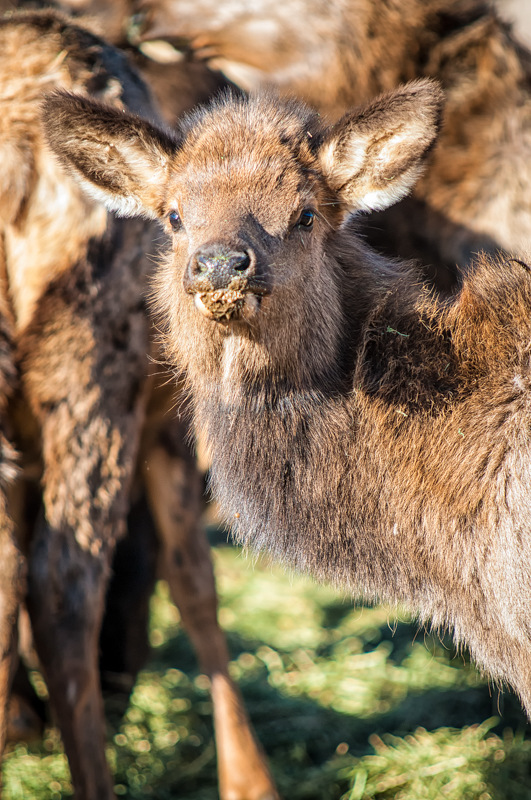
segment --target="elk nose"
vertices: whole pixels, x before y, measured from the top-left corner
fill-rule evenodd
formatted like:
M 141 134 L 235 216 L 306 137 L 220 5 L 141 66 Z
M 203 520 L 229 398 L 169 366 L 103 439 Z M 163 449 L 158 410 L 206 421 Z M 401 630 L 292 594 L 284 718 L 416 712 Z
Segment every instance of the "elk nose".
M 254 273 L 254 258 L 251 251 L 243 250 L 234 250 L 221 246 L 207 246 L 196 251 L 189 264 L 189 284 L 208 283 L 213 290 L 227 288 L 235 277 L 251 277 Z

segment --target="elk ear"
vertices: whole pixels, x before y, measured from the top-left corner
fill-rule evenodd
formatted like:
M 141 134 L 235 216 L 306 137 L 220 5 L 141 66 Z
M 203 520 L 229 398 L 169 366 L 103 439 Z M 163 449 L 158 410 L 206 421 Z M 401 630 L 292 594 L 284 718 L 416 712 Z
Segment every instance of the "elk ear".
M 425 157 L 436 140 L 442 113 L 443 94 L 438 84 L 429 80 L 419 80 L 381 97 L 370 104 L 344 116 L 327 133 L 320 149 L 321 165 L 330 186 L 345 205 L 348 212 L 381 210 L 396 202 L 408 193 L 421 173 Z
M 162 212 L 163 198 L 170 162 L 178 147 L 178 140 L 169 133 L 138 117 L 115 108 L 101 104 L 80 96 L 61 92 L 50 95 L 44 102 L 42 114 L 45 132 L 49 145 L 61 163 L 78 181 L 91 196 L 122 216 L 140 215 L 158 219 Z

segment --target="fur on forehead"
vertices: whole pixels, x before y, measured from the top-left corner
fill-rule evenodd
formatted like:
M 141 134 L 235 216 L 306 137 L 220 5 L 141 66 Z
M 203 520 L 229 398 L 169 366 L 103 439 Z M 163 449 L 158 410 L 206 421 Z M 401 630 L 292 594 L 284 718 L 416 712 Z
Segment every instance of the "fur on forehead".
M 244 96 L 228 91 L 214 99 L 211 103 L 196 110 L 184 118 L 179 128 L 183 136 L 186 158 L 193 157 L 195 165 L 207 166 L 213 161 L 245 154 L 251 159 L 274 160 L 276 154 L 285 159 L 287 153 L 298 159 L 302 167 L 312 168 L 315 163 L 315 152 L 323 137 L 325 129 L 318 114 L 299 101 L 282 99 L 273 93 L 265 92 Z

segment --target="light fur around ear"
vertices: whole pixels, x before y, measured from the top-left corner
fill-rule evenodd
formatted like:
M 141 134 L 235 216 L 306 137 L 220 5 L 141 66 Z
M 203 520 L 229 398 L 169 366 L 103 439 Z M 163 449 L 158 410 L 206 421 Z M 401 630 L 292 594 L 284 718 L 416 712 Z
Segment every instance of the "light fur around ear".
M 443 93 L 438 83 L 430 80 L 420 80 L 408 84 L 393 92 L 383 95 L 372 103 L 346 115 L 329 130 L 320 148 L 320 159 L 323 171 L 330 185 L 345 205 L 347 212 L 382 210 L 401 199 L 410 191 L 423 169 L 425 157 L 435 142 L 440 125 L 443 102 Z
M 162 204 L 170 163 L 179 145 L 177 137 L 136 116 L 74 94 L 59 92 L 46 97 L 43 105 L 42 116 L 45 133 L 49 144 L 61 163 L 78 181 L 88 194 L 122 216 L 143 216 L 159 220 L 162 210 Z

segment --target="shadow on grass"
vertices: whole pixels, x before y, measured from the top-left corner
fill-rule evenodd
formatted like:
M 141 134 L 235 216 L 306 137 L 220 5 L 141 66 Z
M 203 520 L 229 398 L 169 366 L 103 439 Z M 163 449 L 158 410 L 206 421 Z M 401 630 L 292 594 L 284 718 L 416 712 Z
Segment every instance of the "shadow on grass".
M 500 736 L 506 727 L 524 733 L 526 722 L 517 698 L 506 692 L 499 701 L 497 690 L 484 685 L 443 690 L 431 689 L 417 692 L 413 686 L 405 699 L 385 712 L 364 718 L 335 711 L 304 695 L 294 696 L 270 686 L 266 666 L 257 666 L 242 677 L 239 685 L 258 736 L 269 757 L 274 775 L 282 795 L 290 800 L 338 800 L 349 788 L 353 758 L 373 752 L 368 740 L 373 733 L 403 736 L 421 727 L 431 730 L 443 727 L 459 728 L 481 722 L 494 715 L 502 717 L 495 729 Z M 163 726 L 149 710 L 149 704 L 161 704 L 154 693 L 141 714 L 134 696 L 125 724 L 117 718 L 111 720 L 113 740 L 122 746 L 117 747 L 116 775 L 123 795 L 131 800 L 149 796 L 164 800 L 177 796 L 191 800 L 212 800 L 217 799 L 215 761 L 210 701 L 206 684 L 199 676 L 194 655 L 184 632 L 179 631 L 154 651 L 145 673 L 151 685 L 158 680 L 166 683 L 163 703 L 167 706 Z M 507 786 L 509 780 L 516 780 L 513 799 L 529 800 L 531 793 L 523 793 L 531 768 L 531 755 L 522 761 L 521 750 L 509 748 L 504 765 L 488 767 L 491 785 Z M 397 664 L 406 658 L 417 629 L 415 625 L 398 623 L 392 636 L 388 625 L 381 625 L 373 646 L 389 640 L 394 645 L 390 656 Z M 265 643 L 228 633 L 232 659 L 254 652 Z M 165 730 L 177 732 L 178 739 L 159 737 L 162 746 L 157 746 L 157 728 L 162 726 Z M 132 736 L 129 747 L 127 726 L 149 732 Z M 167 686 L 167 670 L 176 674 L 173 686 Z M 150 744 L 143 753 L 138 741 Z M 333 624 L 335 611 L 326 619 Z
M 488 760 L 477 751 L 482 770 L 493 789 L 490 800 L 531 800 L 531 742 L 524 740 L 528 730 L 519 702 L 509 691 L 499 697 L 498 690 L 475 681 L 468 659 L 456 655 L 450 640 L 430 636 L 411 623 L 387 621 L 386 610 L 378 609 L 361 614 L 348 602 L 310 583 L 295 583 L 293 591 L 285 592 L 271 571 L 253 573 L 252 582 L 245 577 L 245 562 L 231 558 L 223 547 L 226 591 L 225 610 L 233 630 L 226 634 L 244 700 L 284 800 L 338 800 L 349 792 L 356 760 L 374 751 L 368 739 L 374 734 L 403 737 L 419 729 L 463 728 L 500 715 L 495 732 L 504 737 L 503 758 Z M 145 670 L 140 675 L 128 705 L 116 693 L 106 698 L 109 756 L 115 775 L 117 796 L 132 800 L 174 800 L 217 800 L 216 761 L 208 683 L 199 673 L 193 650 L 162 592 L 152 619 L 161 644 L 153 650 Z M 28 750 L 42 763 L 39 787 L 5 794 L 11 800 L 59 800 L 59 790 L 47 791 L 61 781 L 44 762 L 48 754 L 61 761 L 56 740 Z M 30 766 L 22 753 L 17 766 L 21 787 Z M 366 698 L 358 704 L 348 704 L 349 693 L 368 689 Z M 363 708 L 359 714 L 345 713 L 345 708 Z M 281 621 L 288 616 L 292 624 L 284 631 Z M 402 771 L 402 750 L 396 758 Z M 431 769 L 432 751 L 425 756 Z M 280 610 L 268 602 L 279 600 Z M 386 792 L 381 800 L 395 796 Z M 363 759 L 362 771 L 370 759 Z M 420 646 L 426 644 L 428 657 Z M 504 734 L 504 729 L 520 732 Z

